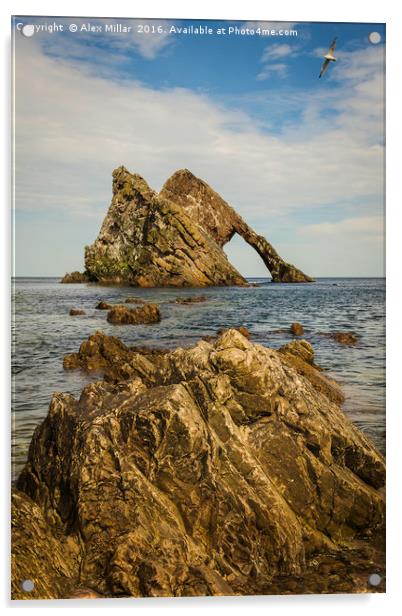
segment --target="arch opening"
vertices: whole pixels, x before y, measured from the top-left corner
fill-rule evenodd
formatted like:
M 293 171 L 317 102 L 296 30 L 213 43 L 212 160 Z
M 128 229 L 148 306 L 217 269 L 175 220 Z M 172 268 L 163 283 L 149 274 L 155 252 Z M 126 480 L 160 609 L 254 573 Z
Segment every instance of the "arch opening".
M 230 262 L 244 278 L 265 278 L 272 279 L 269 271 L 263 260 L 254 247 L 249 244 L 235 231 L 231 238 L 223 247 L 223 249 Z

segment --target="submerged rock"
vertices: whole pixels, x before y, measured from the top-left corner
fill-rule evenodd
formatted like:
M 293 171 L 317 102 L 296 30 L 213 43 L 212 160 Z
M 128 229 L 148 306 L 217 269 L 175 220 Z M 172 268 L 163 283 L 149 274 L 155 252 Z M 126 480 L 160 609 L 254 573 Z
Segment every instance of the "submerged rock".
M 66 273 L 64 277 L 62 278 L 61 283 L 85 283 L 90 282 L 90 277 L 86 272 L 82 273 L 78 271 L 75 271 L 71 273 Z
M 202 303 L 207 301 L 208 300 L 207 296 L 203 295 L 198 295 L 196 296 L 182 297 L 178 297 L 174 300 L 172 300 L 172 303 L 181 304 L 185 304 Z
M 226 202 L 206 184 L 186 170 L 177 172 L 168 180 L 159 194 L 152 190 L 141 176 L 129 172 L 122 166 L 113 171 L 113 194 L 112 201 L 95 243 L 85 249 L 85 268 L 91 278 L 102 283 L 129 284 L 141 287 L 197 287 L 231 285 L 249 286 L 247 282 L 230 263 L 221 247 L 238 232 L 262 257 L 275 282 L 307 282 L 313 280 L 292 265 L 285 263 L 270 244 L 262 236 L 258 236 Z
M 358 340 L 358 336 L 353 332 L 319 332 L 319 335 L 324 336 L 333 340 L 341 344 L 347 345 L 351 345 L 355 344 Z
M 321 585 L 327 561 L 336 568 L 324 592 L 361 592 L 361 583 L 342 578 L 341 571 L 352 571 L 357 558 L 355 550 L 364 543 L 367 567 L 370 546 L 383 538 L 385 466 L 381 454 L 346 417 L 340 408 L 290 362 L 298 355 L 255 345 L 234 329 L 224 331 L 212 344 L 201 340 L 195 347 L 146 356 L 99 332 L 82 344 L 76 359 L 81 366 L 101 365 L 108 379 L 89 384 L 78 399 L 69 394 L 54 393 L 47 417 L 34 433 L 27 463 L 16 484 L 18 488 L 14 530 L 13 598 L 21 598 L 18 582 L 27 571 L 46 597 L 70 596 L 74 588 L 86 588 L 103 596 L 167 596 L 267 594 L 283 587 L 284 592 L 299 592 L 306 578 L 306 593 Z M 319 563 L 320 574 L 312 575 L 313 562 Z M 382 551 L 375 566 L 380 571 L 383 557 Z M 20 511 L 32 511 L 30 520 Z
M 80 309 L 71 308 L 69 312 L 69 315 L 72 316 L 77 316 L 84 315 L 86 314 L 84 310 Z
M 125 303 L 132 303 L 139 304 L 143 304 L 147 303 L 146 300 L 140 298 L 134 297 L 129 297 L 125 299 Z
M 348 332 L 335 332 L 331 337 L 337 342 L 341 344 L 355 344 L 357 341 L 357 337 L 354 333 Z
M 144 324 L 157 323 L 162 319 L 157 304 L 149 303 L 137 308 L 131 309 L 121 305 L 117 305 L 111 308 L 112 309 L 108 312 L 107 319 L 109 323 L 116 324 Z

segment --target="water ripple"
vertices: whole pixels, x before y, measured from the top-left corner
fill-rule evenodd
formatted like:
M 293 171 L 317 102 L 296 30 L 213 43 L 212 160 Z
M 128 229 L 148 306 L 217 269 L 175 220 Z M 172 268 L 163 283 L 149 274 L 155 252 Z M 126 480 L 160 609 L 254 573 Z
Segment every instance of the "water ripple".
M 59 284 L 59 279 L 19 279 L 14 282 L 13 365 L 13 473 L 17 475 L 25 460 L 33 430 L 46 414 L 53 391 L 64 391 L 77 395 L 92 378 L 79 372 L 63 371 L 62 362 L 65 353 L 77 351 L 81 341 L 98 330 L 120 337 L 127 345 L 146 344 L 170 348 L 193 345 L 201 336 L 215 334 L 219 328 L 243 325 L 250 330 L 253 340 L 266 346 L 277 348 L 292 339 L 287 329 L 293 321 L 301 322 L 305 329 L 304 337 L 314 346 L 317 362 L 341 383 L 347 397 L 344 408 L 353 421 L 383 450 L 385 446 L 385 318 L 384 314 L 385 284 L 384 279 L 320 279 L 314 284 L 273 284 L 266 279 L 252 279 L 262 285 L 254 288 L 164 289 L 141 289 Z M 130 294 L 160 304 L 162 319 L 160 324 L 139 326 L 113 326 L 106 321 L 106 312 L 94 309 L 97 301 L 121 302 Z M 356 346 L 341 346 L 323 334 L 337 331 L 354 331 L 359 337 Z M 171 303 L 177 296 L 201 294 L 208 296 L 208 302 L 187 306 Z M 86 310 L 86 316 L 70 317 L 68 313 L 73 306 Z

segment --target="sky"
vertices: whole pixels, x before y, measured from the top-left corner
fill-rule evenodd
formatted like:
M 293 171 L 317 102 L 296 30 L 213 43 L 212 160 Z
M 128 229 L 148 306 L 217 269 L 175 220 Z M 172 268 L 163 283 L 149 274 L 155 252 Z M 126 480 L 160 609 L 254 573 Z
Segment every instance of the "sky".
M 211 185 L 255 230 L 270 241 L 282 257 L 312 276 L 384 276 L 384 111 L 385 25 L 381 24 L 245 22 L 178 20 L 172 21 L 42 17 L 18 17 L 13 20 L 14 37 L 15 276 L 62 276 L 66 271 L 84 270 L 84 247 L 95 240 L 111 200 L 112 170 L 121 164 L 144 177 L 156 191 L 176 169 L 187 168 Z M 237 235 L 224 248 L 234 266 L 245 276 L 269 276 L 261 258 Z M 322 79 L 318 78 L 323 57 L 335 35 L 337 63 L 332 63 Z M 211 28 L 212 34 L 185 34 L 180 28 Z M 22 36 L 21 24 L 33 24 L 37 30 L 32 37 Z M 127 33 L 104 32 L 106 25 L 131 27 Z M 255 35 L 229 34 L 228 27 L 254 31 Z M 266 35 L 271 29 L 297 32 L 291 36 Z M 374 45 L 368 38 L 371 32 L 380 33 L 381 41 Z M 77 32 L 68 31 L 72 24 L 77 26 Z

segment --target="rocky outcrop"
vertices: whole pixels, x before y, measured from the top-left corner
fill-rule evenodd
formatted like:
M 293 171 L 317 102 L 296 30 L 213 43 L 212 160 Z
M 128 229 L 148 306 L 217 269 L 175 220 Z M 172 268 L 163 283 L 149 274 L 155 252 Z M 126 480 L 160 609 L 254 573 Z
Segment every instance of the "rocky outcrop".
M 195 221 L 214 238 L 218 245 L 222 247 L 237 233 L 259 254 L 271 274 L 273 282 L 311 282 L 313 279 L 282 259 L 273 247 L 264 237 L 257 234 L 226 201 L 225 201 L 205 182 L 193 175 L 188 169 L 178 171 L 171 176 L 164 185 L 160 195 L 171 200 L 181 206 L 186 211 L 193 221 Z
M 109 282 L 147 287 L 169 286 L 176 287 L 200 287 L 214 285 L 246 285 L 245 279 L 232 267 L 224 253 L 211 237 L 200 228 L 186 213 L 182 207 L 156 194 L 140 176 L 128 172 L 123 166 L 113 171 L 113 195 L 112 202 L 97 239 L 93 245 L 86 248 L 85 255 L 85 266 L 91 277 L 101 282 Z
M 322 373 L 322 368 L 314 363 L 314 351 L 312 346 L 305 340 L 297 340 L 282 346 L 279 351 L 283 356 L 283 361 L 293 368 L 302 376 L 308 379 L 315 389 L 322 393 L 332 401 L 338 404 L 342 404 L 346 399 L 341 388 L 335 381 Z
M 221 247 L 237 232 L 259 253 L 270 271 L 274 282 L 305 282 L 313 280 L 293 266 L 284 262 L 265 238 L 256 234 L 227 203 L 206 184 L 186 170 L 177 172 L 168 180 L 160 193 L 155 193 L 140 175 L 129 173 L 123 166 L 113 171 L 113 193 L 112 202 L 95 243 L 85 249 L 85 264 L 87 276 L 95 281 L 144 287 L 170 286 L 175 287 L 198 287 L 228 285 L 247 285 L 246 281 L 229 262 Z
M 70 596 L 76 587 L 104 596 L 167 596 L 265 594 L 273 592 L 313 592 L 318 583 L 323 587 L 323 571 L 331 571 L 322 592 L 367 591 L 368 572 L 383 570 L 383 556 L 377 549 L 384 532 L 384 459 L 325 393 L 320 391 L 287 360 L 287 354 L 254 344 L 236 330 L 226 330 L 212 344 L 202 340 L 194 348 L 144 355 L 99 332 L 81 345 L 76 364 L 101 367 L 105 379 L 86 386 L 78 400 L 69 394 L 54 394 L 46 420 L 34 432 L 27 463 L 18 480 L 14 536 L 14 598 L 21 598 L 18 581 L 30 571 L 30 579 L 43 585 L 45 596 Z M 36 513 L 29 521 L 20 511 Z M 46 541 L 51 548 L 41 551 Z
M 90 278 L 88 274 L 84 272 L 85 273 L 82 273 L 78 271 L 75 271 L 71 273 L 66 273 L 64 277 L 62 278 L 61 283 L 67 283 L 71 284 L 78 283 L 85 283 L 90 282 Z
M 159 322 L 161 319 L 159 308 L 156 303 L 148 303 L 132 310 L 122 305 L 117 305 L 112 307 L 107 316 L 107 321 L 113 324 L 150 324 Z

